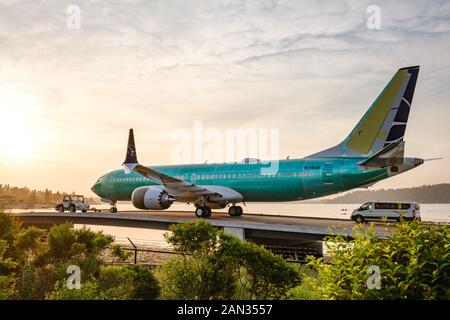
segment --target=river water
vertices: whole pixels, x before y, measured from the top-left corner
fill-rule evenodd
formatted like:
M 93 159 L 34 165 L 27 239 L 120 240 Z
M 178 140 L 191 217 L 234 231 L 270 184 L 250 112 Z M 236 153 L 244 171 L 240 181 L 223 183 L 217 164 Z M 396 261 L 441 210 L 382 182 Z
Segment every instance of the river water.
M 298 202 L 284 202 L 282 203 L 248 203 L 244 208 L 244 213 L 253 213 L 292 216 L 313 217 L 341 219 L 350 219 L 350 213 L 362 204 L 322 204 Z M 97 226 L 91 225 L 90 228 L 96 231 L 103 231 L 104 233 L 114 235 L 119 242 L 127 242 L 126 237 L 130 237 L 135 242 L 163 246 L 167 245 L 163 236 L 166 231 L 119 227 L 105 226 Z M 443 222 L 450 223 L 450 204 L 421 204 L 421 210 L 422 221 Z M 193 207 L 182 203 L 174 203 L 169 210 L 186 211 L 190 213 L 194 216 Z M 118 203 L 117 207 L 119 211 L 136 210 L 131 203 Z M 102 204 L 94 207 L 101 209 L 107 209 L 110 205 Z M 213 210 L 213 212 L 227 212 L 226 208 L 221 210 Z

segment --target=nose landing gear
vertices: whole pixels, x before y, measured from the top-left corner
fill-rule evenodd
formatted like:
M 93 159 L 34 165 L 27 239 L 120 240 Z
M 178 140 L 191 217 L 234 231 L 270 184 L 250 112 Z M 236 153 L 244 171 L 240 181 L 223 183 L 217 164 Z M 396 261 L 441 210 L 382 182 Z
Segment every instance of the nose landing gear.
M 118 209 L 117 211 L 116 202 L 118 201 L 112 201 L 111 204 L 110 212 L 113 213 L 117 213 Z

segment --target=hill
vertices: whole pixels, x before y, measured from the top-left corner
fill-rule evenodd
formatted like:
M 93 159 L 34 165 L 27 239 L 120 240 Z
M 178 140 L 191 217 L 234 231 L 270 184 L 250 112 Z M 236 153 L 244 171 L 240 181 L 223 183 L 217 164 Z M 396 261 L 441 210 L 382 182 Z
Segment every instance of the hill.
M 393 189 L 367 190 L 358 190 L 332 199 L 322 200 L 321 203 L 363 203 L 369 201 L 398 201 L 407 202 L 409 201 L 423 203 L 450 203 L 450 183 L 442 183 L 444 184 L 429 185 L 425 185 L 417 187 Z

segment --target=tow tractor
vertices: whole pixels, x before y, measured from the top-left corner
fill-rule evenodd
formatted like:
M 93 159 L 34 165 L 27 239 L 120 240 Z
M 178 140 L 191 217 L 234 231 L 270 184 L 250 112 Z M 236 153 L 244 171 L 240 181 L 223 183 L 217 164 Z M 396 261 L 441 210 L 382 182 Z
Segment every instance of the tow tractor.
M 58 212 L 62 213 L 67 210 L 73 213 L 74 213 L 78 210 L 79 210 L 84 213 L 88 211 L 90 206 L 86 203 L 83 195 L 72 195 L 64 194 L 62 203 L 57 204 L 55 208 Z

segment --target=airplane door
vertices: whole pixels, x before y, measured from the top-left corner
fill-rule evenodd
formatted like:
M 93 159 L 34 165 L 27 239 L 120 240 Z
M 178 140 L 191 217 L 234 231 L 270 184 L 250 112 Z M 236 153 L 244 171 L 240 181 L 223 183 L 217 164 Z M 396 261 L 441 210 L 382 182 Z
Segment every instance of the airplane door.
M 322 179 L 324 184 L 327 185 L 332 185 L 334 184 L 333 173 L 333 169 L 334 163 L 330 161 L 329 162 L 325 162 L 322 172 Z

